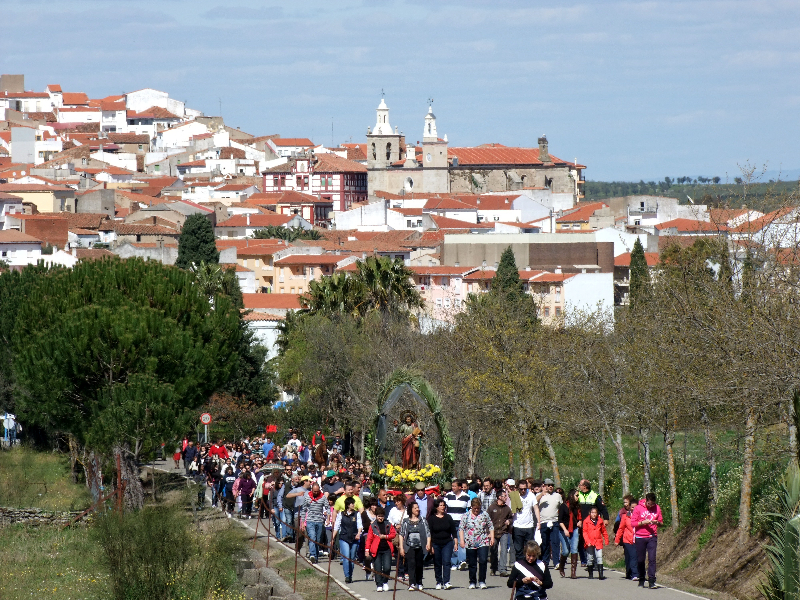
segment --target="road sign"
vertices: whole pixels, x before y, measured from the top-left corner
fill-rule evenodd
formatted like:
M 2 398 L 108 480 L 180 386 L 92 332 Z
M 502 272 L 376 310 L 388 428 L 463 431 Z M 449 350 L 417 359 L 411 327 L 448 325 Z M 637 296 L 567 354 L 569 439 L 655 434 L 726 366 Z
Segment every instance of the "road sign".
M 212 416 L 208 413 L 204 413 L 200 416 L 200 420 L 202 424 L 207 425 L 211 423 L 212 421 Z

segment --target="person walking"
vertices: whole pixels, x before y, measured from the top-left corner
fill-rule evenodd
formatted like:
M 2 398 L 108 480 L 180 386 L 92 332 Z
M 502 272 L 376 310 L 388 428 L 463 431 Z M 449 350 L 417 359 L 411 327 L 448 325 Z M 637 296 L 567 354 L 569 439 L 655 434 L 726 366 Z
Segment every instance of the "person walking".
M 562 531 L 562 561 L 566 561 L 566 556 L 569 555 L 571 564 L 571 579 L 577 579 L 577 573 L 578 551 L 581 534 L 582 522 L 577 490 L 572 488 L 566 496 L 566 501 L 561 505 L 559 515 L 559 525 Z M 559 572 L 562 577 L 565 577 L 564 564 L 559 563 Z
M 352 578 L 359 540 L 362 534 L 362 527 L 361 520 L 358 513 L 354 508 L 355 500 L 351 496 L 344 501 L 344 511 L 337 513 L 336 520 L 333 530 L 333 538 L 335 539 L 338 532 L 339 537 L 339 547 L 342 558 L 342 562 L 345 580 L 345 583 L 352 583 Z
M 462 490 L 462 480 L 457 480 L 452 482 L 451 487 L 451 491 L 445 494 L 444 499 L 447 505 L 447 511 L 456 523 L 460 523 L 462 517 L 468 510 L 470 499 L 468 494 Z M 465 550 L 460 547 L 453 555 L 451 560 L 452 570 L 466 570 L 467 567 Z M 464 482 L 464 488 L 466 488 L 466 482 Z
M 515 562 L 507 582 L 508 588 L 514 588 L 514 600 L 547 600 L 547 590 L 553 587 L 553 582 L 547 565 L 539 559 L 541 555 L 540 545 L 532 540 L 527 542 L 524 551 L 524 560 Z
M 490 548 L 490 569 L 491 575 L 498 575 L 504 577 L 508 577 L 508 551 L 510 543 L 511 534 L 510 533 L 513 516 L 510 508 L 507 503 L 507 497 L 506 492 L 501 490 L 496 496 L 495 500 L 489 507 L 487 512 L 493 524 L 495 543 Z
M 394 553 L 394 547 L 392 542 L 397 533 L 394 527 L 386 521 L 385 510 L 377 506 L 375 510 L 375 520 L 370 524 L 367 535 L 365 555 L 373 558 L 373 565 L 375 572 L 376 592 L 389 592 L 389 587 L 388 581 L 391 569 L 391 560 Z
M 563 502 L 562 497 L 554 491 L 554 483 L 552 479 L 545 479 L 537 500 L 540 514 L 539 527 L 541 538 L 542 560 L 548 565 L 552 556 L 553 566 L 559 565 L 559 571 L 564 570 L 560 562 L 561 549 L 559 519 L 559 510 Z
M 431 538 L 427 521 L 421 518 L 419 505 L 415 502 L 410 502 L 407 506 L 408 517 L 401 523 L 399 554 L 405 558 L 409 577 L 409 591 L 422 590 L 424 552 L 431 552 Z
M 656 589 L 656 559 L 658 526 L 663 524 L 663 519 L 660 507 L 656 501 L 655 493 L 647 493 L 634 509 L 631 516 L 631 524 L 633 528 L 638 566 L 639 586 L 644 588 L 645 556 L 647 560 L 647 576 L 650 589 Z
M 237 481 L 237 478 L 234 473 L 233 467 L 228 466 L 223 477 L 221 482 L 224 512 L 228 518 L 232 517 L 235 504 L 235 497 L 233 489 Z
M 489 550 L 495 541 L 493 524 L 488 514 L 481 509 L 481 500 L 476 497 L 471 501 L 470 510 L 462 518 L 459 528 L 459 538 L 460 546 L 465 549 L 469 571 L 469 589 L 475 589 L 476 585 L 481 589 L 486 589 L 486 575 Z
M 189 441 L 186 447 L 183 452 L 183 458 L 185 473 L 188 477 L 190 474 L 190 467 L 196 456 L 198 456 L 198 451 L 195 446 L 193 441 Z
M 328 494 L 321 491 L 319 484 L 315 482 L 311 485 L 311 489 L 304 494 L 305 527 L 309 540 L 309 550 L 311 562 L 314 564 L 318 563 L 319 557 L 319 547 L 324 529 L 326 512 L 328 505 Z
M 633 510 L 637 503 L 635 498 L 630 494 L 623 497 L 623 507 L 620 511 L 619 515 L 620 521 L 619 527 L 615 536 L 615 544 L 623 546 L 626 571 L 625 578 L 635 581 L 639 579 L 637 555 L 636 550 L 633 527 L 631 523 L 631 517 Z
M 607 527 L 609 522 L 609 517 L 607 509 L 600 495 L 591 489 L 591 481 L 584 479 L 580 481 L 578 488 L 578 498 L 581 514 L 584 520 L 588 517 L 590 510 L 593 506 L 598 509 L 598 513 L 604 520 Z M 581 566 L 587 566 L 586 553 L 585 555 L 583 535 L 581 537 L 579 547 L 579 554 L 581 562 Z
M 436 583 L 436 589 L 443 589 L 448 590 L 452 588 L 450 581 L 451 572 L 450 561 L 458 543 L 458 525 L 447 512 L 447 506 L 443 498 L 436 498 L 432 503 L 432 511 L 428 518 L 428 525 L 431 536 L 431 545 L 434 562 L 434 572 Z
M 587 566 L 589 575 L 589 579 L 593 579 L 593 574 L 595 566 L 597 567 L 599 579 L 605 580 L 604 572 L 602 552 L 603 547 L 609 544 L 609 539 L 604 520 L 600 517 L 596 507 L 592 507 L 588 517 L 584 520 L 582 528 L 584 543 L 587 559 Z
M 513 532 L 513 541 L 516 560 L 520 561 L 524 560 L 525 550 L 528 541 L 535 541 L 535 531 L 534 524 L 540 521 L 539 509 L 535 494 L 528 489 L 528 482 L 522 478 L 516 487 L 517 498 L 511 500 L 517 500 L 516 507 L 512 504 L 511 508 L 514 513 Z M 512 482 L 509 487 L 509 497 L 512 497 L 514 486 Z

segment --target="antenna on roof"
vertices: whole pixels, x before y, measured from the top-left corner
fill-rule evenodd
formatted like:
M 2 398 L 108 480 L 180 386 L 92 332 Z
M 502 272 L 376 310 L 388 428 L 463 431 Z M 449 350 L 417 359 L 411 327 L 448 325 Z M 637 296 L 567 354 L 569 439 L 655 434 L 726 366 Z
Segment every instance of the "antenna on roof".
M 218 98 L 219 102 L 219 111 L 221 117 L 222 115 L 222 103 L 221 98 L 222 97 Z

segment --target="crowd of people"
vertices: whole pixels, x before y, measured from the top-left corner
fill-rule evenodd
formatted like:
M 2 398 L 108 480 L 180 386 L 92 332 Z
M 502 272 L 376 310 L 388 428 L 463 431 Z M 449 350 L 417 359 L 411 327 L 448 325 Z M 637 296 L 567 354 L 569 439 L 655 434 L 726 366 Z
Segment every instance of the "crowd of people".
M 337 549 L 346 583 L 351 583 L 360 564 L 366 580 L 374 581 L 377 592 L 388 591 L 393 565 L 399 579 L 411 590 L 423 590 L 423 565 L 432 565 L 436 589 L 451 590 L 451 570 L 468 571 L 469 589 L 486 589 L 488 576 L 505 578 L 517 599 L 544 600 L 553 584 L 551 567 L 563 578 L 577 579 L 579 564 L 591 579 L 605 580 L 603 550 L 612 540 L 624 549 L 626 578 L 655 589 L 658 526 L 664 521 L 653 493 L 641 499 L 626 495 L 623 506 L 612 523 L 605 502 L 585 478 L 576 488 L 565 492 L 550 479 L 495 479 L 473 476 L 427 487 L 418 481 L 413 489 L 387 490 L 373 483 L 371 463 L 344 455 L 342 438 L 334 436 L 329 447 L 321 431 L 316 431 L 309 445 L 296 431 L 289 431 L 281 443 L 267 434 L 233 444 L 222 441 L 198 445 L 187 438 L 180 442 L 173 456 L 174 466 L 204 485 L 198 499 L 203 504 L 206 486 L 211 490 L 211 504 L 222 509 L 229 518 L 271 518 L 277 539 L 300 546 L 307 539 L 309 560 L 315 563 L 328 554 L 326 548 Z M 325 456 L 314 452 L 321 447 L 328 451 Z

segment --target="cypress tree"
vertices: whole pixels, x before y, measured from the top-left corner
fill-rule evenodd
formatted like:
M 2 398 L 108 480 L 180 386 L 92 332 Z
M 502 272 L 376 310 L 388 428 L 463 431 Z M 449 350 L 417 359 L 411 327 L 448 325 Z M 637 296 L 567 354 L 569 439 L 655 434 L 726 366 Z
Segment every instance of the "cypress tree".
M 209 264 L 217 264 L 219 260 L 219 252 L 216 247 L 214 233 L 211 223 L 202 213 L 188 216 L 183 226 L 179 240 L 178 255 L 176 266 L 183 269 L 188 269 L 193 263 L 198 265 L 202 262 Z
M 510 246 L 503 251 L 494 279 L 492 280 L 491 293 L 495 296 L 503 296 L 512 301 L 520 298 L 524 293 L 523 285 L 519 278 L 519 274 L 514 255 Z
M 630 302 L 631 306 L 646 296 L 650 288 L 650 281 L 649 270 L 641 241 L 637 238 L 631 253 L 630 270 Z

